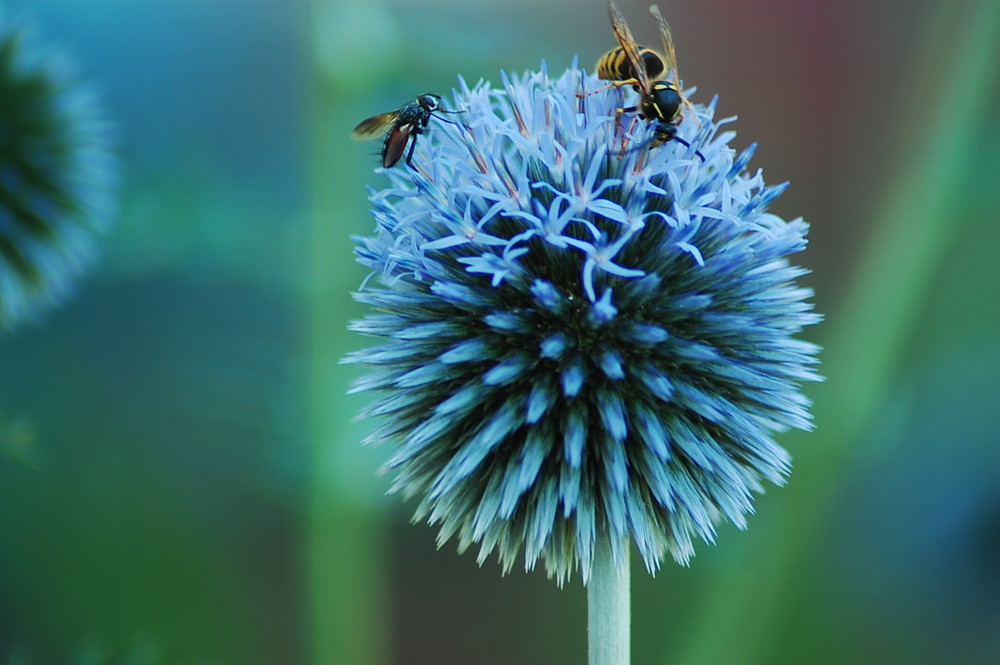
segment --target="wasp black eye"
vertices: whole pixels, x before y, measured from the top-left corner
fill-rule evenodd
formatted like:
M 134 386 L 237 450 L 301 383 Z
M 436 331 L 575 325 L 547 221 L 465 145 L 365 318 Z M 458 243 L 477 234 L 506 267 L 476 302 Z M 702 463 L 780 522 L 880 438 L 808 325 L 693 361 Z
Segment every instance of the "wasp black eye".
M 421 96 L 420 103 L 426 110 L 431 111 L 437 110 L 439 106 L 439 97 L 435 95 L 427 94 Z

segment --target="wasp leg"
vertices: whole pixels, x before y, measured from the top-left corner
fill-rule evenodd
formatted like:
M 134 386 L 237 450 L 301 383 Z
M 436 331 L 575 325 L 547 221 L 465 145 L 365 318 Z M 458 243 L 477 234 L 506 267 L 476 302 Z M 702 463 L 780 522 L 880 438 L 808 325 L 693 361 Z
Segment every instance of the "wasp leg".
M 614 81 L 598 89 L 585 94 L 581 93 L 576 93 L 576 98 L 584 98 L 614 87 L 619 87 L 623 85 L 638 85 L 638 80 L 634 79 L 630 79 L 619 81 Z
M 620 130 L 622 128 L 621 121 L 621 116 L 625 113 L 629 113 L 634 112 L 638 110 L 638 106 L 633 106 L 631 107 L 625 107 L 616 109 L 615 114 L 615 120 L 616 130 Z
M 637 122 L 639 122 L 639 116 L 633 116 L 628 128 L 623 135 L 622 140 L 622 154 L 624 155 L 626 148 L 628 139 L 631 137 Z
M 621 122 L 621 116 L 625 113 L 630 113 L 639 110 L 636 105 L 631 107 L 625 107 L 616 109 L 615 116 L 615 133 L 621 135 L 621 150 L 624 153 L 628 138 L 630 136 L 635 124 L 638 120 L 638 116 L 634 116 L 631 121 L 627 130 L 625 130 Z

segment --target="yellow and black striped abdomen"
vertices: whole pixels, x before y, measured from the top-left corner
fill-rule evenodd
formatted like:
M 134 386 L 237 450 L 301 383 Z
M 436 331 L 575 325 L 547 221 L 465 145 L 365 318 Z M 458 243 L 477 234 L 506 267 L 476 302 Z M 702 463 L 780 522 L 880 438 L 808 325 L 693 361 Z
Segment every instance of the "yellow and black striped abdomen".
M 635 72 L 624 49 L 620 46 L 605 53 L 598 61 L 595 68 L 600 79 L 614 81 L 626 80 L 635 78 Z M 638 51 L 646 69 L 647 74 L 650 80 L 657 80 L 663 77 L 666 72 L 665 59 L 659 53 L 644 47 L 638 47 Z

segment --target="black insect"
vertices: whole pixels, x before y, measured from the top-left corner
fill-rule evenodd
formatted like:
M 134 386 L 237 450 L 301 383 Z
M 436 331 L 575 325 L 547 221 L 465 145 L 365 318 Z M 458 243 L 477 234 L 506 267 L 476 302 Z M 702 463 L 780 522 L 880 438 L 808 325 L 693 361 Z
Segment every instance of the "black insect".
M 656 5 L 650 6 L 650 11 L 657 23 L 663 45 L 663 54 L 650 49 L 638 46 L 622 14 L 614 2 L 609 1 L 608 8 L 613 32 L 620 45 L 602 56 L 597 64 L 598 77 L 612 82 L 608 87 L 630 85 L 640 94 L 638 105 L 618 109 L 618 114 L 637 111 L 639 116 L 649 122 L 655 122 L 653 145 L 660 145 L 672 140 L 691 148 L 687 141 L 677 136 L 678 126 L 684 117 L 683 108 L 691 109 L 691 104 L 683 95 L 679 88 L 680 81 L 674 44 L 669 26 Z M 704 156 L 696 150 L 696 154 L 704 162 Z M 668 73 L 672 80 L 665 80 Z
M 441 108 L 441 96 L 431 93 L 424 93 L 398 110 L 382 113 L 363 120 L 352 130 L 352 136 L 359 139 L 371 139 L 384 133 L 385 137 L 381 153 L 382 164 L 386 169 L 394 166 L 406 151 L 405 163 L 413 169 L 412 159 L 417 137 L 427 131 L 430 118 L 435 112 L 450 113 L 456 111 L 447 111 Z

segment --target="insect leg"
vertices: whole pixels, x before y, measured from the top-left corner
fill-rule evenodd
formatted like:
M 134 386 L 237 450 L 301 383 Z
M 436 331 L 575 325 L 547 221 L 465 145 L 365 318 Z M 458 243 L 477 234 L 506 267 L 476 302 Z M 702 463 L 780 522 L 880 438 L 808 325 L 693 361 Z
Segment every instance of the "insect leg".
M 630 107 L 624 107 L 616 109 L 615 114 L 615 133 L 621 135 L 623 150 L 627 140 L 627 134 L 621 122 L 621 116 L 625 113 L 630 113 L 638 110 L 638 106 L 632 106 Z M 631 131 L 632 124 L 631 122 L 629 131 Z M 633 117 L 633 124 L 635 120 Z
M 410 168 L 416 170 L 412 163 L 412 159 L 418 135 L 417 133 L 414 133 L 411 139 L 405 162 Z
M 623 155 L 625 153 L 628 140 L 629 137 L 631 137 L 636 124 L 639 120 L 639 116 L 633 116 L 628 128 L 622 135 L 622 140 L 621 151 Z M 627 111 L 629 109 L 623 109 L 623 111 Z M 635 111 L 635 108 L 631 109 Z
M 611 88 L 626 85 L 635 85 L 638 83 L 635 78 L 618 81 L 614 81 L 600 88 L 587 93 L 576 93 L 576 98 L 582 98 L 590 96 Z

